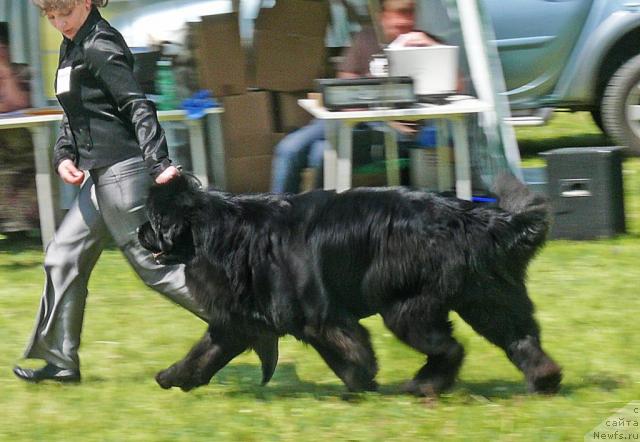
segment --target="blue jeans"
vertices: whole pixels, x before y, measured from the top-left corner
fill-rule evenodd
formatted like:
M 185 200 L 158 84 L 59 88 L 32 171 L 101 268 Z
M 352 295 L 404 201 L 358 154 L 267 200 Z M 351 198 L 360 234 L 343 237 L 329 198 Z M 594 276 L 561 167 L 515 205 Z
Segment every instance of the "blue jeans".
M 271 188 L 272 192 L 281 193 L 289 192 L 294 194 L 300 191 L 300 173 L 306 167 L 321 168 L 323 161 L 323 155 L 326 143 L 325 136 L 325 122 L 316 119 L 305 126 L 289 134 L 276 145 L 272 167 L 272 183 Z

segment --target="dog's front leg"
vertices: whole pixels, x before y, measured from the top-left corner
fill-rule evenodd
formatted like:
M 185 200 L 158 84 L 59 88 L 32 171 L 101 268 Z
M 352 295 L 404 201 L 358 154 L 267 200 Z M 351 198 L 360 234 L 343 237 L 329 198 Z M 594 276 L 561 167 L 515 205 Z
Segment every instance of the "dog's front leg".
M 167 389 L 175 386 L 187 391 L 199 386 L 208 384 L 215 373 L 228 364 L 231 360 L 249 347 L 250 341 L 241 337 L 229 337 L 209 329 L 202 338 L 189 352 L 184 358 L 156 375 L 156 380 L 161 387 Z

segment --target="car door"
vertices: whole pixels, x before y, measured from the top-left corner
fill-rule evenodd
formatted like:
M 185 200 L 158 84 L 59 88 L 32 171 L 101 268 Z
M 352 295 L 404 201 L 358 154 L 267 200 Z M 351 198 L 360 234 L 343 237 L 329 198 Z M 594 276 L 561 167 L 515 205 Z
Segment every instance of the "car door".
M 549 100 L 562 71 L 580 34 L 594 0 L 482 0 L 485 10 L 490 17 L 494 27 L 497 45 L 504 73 L 510 103 L 513 109 L 532 108 L 539 107 Z

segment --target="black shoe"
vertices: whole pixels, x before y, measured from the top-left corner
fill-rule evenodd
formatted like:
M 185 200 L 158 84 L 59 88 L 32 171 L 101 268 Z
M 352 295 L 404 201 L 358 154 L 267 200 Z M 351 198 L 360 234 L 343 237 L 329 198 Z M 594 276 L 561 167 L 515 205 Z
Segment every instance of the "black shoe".
M 44 367 L 36 370 L 22 368 L 16 365 L 13 369 L 14 374 L 19 378 L 25 381 L 35 383 L 46 380 L 51 380 L 64 383 L 76 383 L 81 381 L 80 372 L 77 370 L 60 368 L 48 362 Z

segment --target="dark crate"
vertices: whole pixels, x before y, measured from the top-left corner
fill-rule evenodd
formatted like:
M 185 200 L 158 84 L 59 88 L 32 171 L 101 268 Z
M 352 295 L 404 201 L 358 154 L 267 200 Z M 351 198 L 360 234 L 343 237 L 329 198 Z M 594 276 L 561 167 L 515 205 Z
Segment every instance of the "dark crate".
M 591 148 L 564 148 L 543 152 L 547 162 L 547 194 L 552 202 L 553 220 L 550 237 L 568 239 L 589 239 L 601 237 L 609 237 L 625 232 L 625 221 L 621 147 L 593 147 Z

